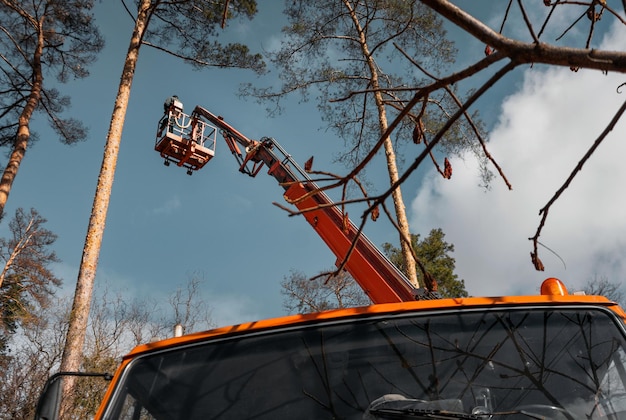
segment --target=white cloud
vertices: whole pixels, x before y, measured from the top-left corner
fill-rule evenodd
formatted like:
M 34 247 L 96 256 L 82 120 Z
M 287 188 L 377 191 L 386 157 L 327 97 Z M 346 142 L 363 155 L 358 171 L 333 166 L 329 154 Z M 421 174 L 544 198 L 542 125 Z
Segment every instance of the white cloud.
M 75 289 L 78 271 L 78 267 L 64 262 L 59 262 L 51 264 L 50 268 L 53 273 L 57 278 L 62 280 L 62 284 L 59 291 L 58 295 L 63 297 L 64 296 L 73 296 Z
M 181 207 L 181 202 L 179 196 L 173 196 L 162 204 L 161 206 L 156 208 L 152 210 L 153 214 L 159 215 L 166 214 L 164 215 L 170 214 Z
M 162 315 L 167 315 L 165 312 L 171 311 L 169 300 L 171 295 L 177 287 L 184 287 L 184 285 L 171 284 L 166 288 L 154 289 L 154 285 L 143 283 L 135 279 L 127 277 L 114 270 L 108 270 L 104 268 L 99 268 L 95 284 L 94 299 L 99 299 L 100 294 L 105 291 L 111 295 L 121 294 L 124 298 L 125 302 L 129 304 L 135 300 L 142 302 L 153 301 L 161 311 L 165 311 Z M 256 302 L 248 295 L 216 292 L 201 285 L 200 293 L 196 298 L 206 303 L 210 312 L 211 323 L 215 326 L 222 326 L 233 325 L 257 320 L 263 317 L 257 309 L 262 309 L 262 303 Z M 78 267 L 62 263 L 53 264 L 53 271 L 57 277 L 65 279 L 58 296 L 72 299 L 75 289 Z M 160 314 L 152 314 L 156 317 Z
M 279 51 L 285 38 L 281 33 L 277 34 L 273 34 L 267 37 L 262 46 L 264 50 L 269 53 L 275 53 Z
M 613 281 L 621 281 L 626 275 L 626 219 L 623 208 L 626 203 L 619 181 L 626 179 L 626 166 L 623 162 L 626 151 L 626 121 L 621 121 L 609 135 L 567 190 L 551 209 L 540 240 L 563 259 L 566 266 L 546 249 L 540 249 L 540 256 L 546 266 L 546 272 L 536 272 L 531 264 L 529 255 L 532 245 L 528 238 L 534 235 L 540 220 L 538 213 L 562 184 L 585 153 L 609 122 L 626 97 L 616 93 L 616 87 L 625 81 L 622 74 L 604 75 L 596 71 L 582 71 L 574 73 L 564 67 L 545 70 L 530 69 L 525 71 L 523 84 L 520 90 L 504 100 L 500 120 L 490 134 L 489 150 L 502 167 L 514 188 L 509 192 L 499 179 L 494 180 L 492 190 L 486 193 L 478 187 L 478 168 L 472 157 L 451 160 L 454 171 L 453 180 L 447 181 L 432 173 L 425 178 L 412 205 L 412 228 L 425 234 L 432 227 L 442 226 L 448 241 L 454 244 L 459 277 L 464 278 L 470 295 L 485 295 L 535 293 L 543 277 L 559 276 L 572 288 L 580 287 L 595 275 L 606 276 Z M 626 50 L 626 44 L 615 45 L 619 37 L 613 36 L 604 47 Z
M 262 318 L 260 314 L 254 311 L 254 308 L 258 306 L 248 295 L 216 295 L 211 297 L 209 303 L 211 307 L 212 321 L 218 326 L 222 326 L 233 325 L 253 321 Z
M 211 322 L 216 326 L 232 325 L 260 319 L 261 315 L 254 310 L 259 307 L 249 296 L 241 294 L 231 294 L 210 290 L 202 280 L 200 284 L 199 294 L 195 297 L 200 301 L 204 301 L 210 311 Z M 153 285 L 137 281 L 114 271 L 100 268 L 98 271 L 96 284 L 112 293 L 122 293 L 127 301 L 151 299 L 158 303 L 159 308 L 166 312 L 171 312 L 170 297 L 178 287 L 185 287 L 185 285 L 177 284 L 171 284 L 166 288 L 155 290 Z

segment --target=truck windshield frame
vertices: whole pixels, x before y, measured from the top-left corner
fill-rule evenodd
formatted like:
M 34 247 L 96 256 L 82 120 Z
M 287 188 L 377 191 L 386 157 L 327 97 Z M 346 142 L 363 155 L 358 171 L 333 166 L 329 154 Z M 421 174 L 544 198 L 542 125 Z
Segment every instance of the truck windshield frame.
M 583 305 L 548 306 L 472 308 L 375 315 L 276 328 L 245 334 L 219 337 L 139 355 L 126 366 L 106 408 L 104 418 L 108 420 L 135 419 L 179 420 L 186 419 L 243 419 L 309 418 L 376 419 L 376 414 L 386 410 L 429 411 L 485 415 L 489 418 L 528 418 L 528 414 L 550 418 L 621 418 L 626 415 L 626 332 L 622 320 L 606 307 Z

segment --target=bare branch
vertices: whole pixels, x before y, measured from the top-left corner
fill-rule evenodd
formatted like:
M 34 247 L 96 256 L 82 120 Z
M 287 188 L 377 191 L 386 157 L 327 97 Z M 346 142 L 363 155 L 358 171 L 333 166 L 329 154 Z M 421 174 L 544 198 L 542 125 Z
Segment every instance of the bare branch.
M 612 119 L 578 163 L 564 183 L 557 191 L 544 207 L 538 212 L 542 217 L 540 223 L 534 236 L 528 239 L 533 242 L 533 252 L 530 254 L 534 262 L 538 260 L 538 241 L 546 221 L 550 209 L 555 202 L 564 192 L 570 185 L 573 180 L 596 150 L 615 126 L 626 110 L 626 100 L 615 114 Z M 543 265 L 534 264 L 539 271 L 543 271 Z
M 420 0 L 425 4 L 464 30 L 484 43 L 493 47 L 499 52 L 519 64 L 528 63 L 540 63 L 560 66 L 585 68 L 626 73 L 626 52 L 560 47 L 539 42 L 527 43 L 508 38 L 497 33 L 480 21 L 446 0 Z

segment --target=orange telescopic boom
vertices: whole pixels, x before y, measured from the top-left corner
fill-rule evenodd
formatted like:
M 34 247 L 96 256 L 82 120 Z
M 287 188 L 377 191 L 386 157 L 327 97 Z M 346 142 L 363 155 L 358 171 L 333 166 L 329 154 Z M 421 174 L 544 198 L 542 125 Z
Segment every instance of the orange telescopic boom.
M 396 266 L 363 234 L 359 234 L 356 226 L 349 220 L 346 227 L 344 215 L 340 209 L 311 179 L 308 175 L 273 138 L 265 137 L 258 141 L 248 138 L 218 116 L 197 105 L 191 114 L 179 117 L 181 124 L 176 128 L 182 128 L 181 136 L 171 139 L 186 144 L 195 142 L 191 132 L 187 135 L 184 126 L 194 127 L 197 133 L 208 133 L 212 136 L 219 131 L 239 165 L 239 171 L 254 178 L 264 166 L 268 168 L 268 174 L 274 177 L 285 190 L 284 198 L 300 210 L 305 218 L 334 254 L 338 264 L 345 261 L 345 268 L 374 303 L 391 303 L 438 297 L 422 289 L 416 289 Z M 157 138 L 157 149 L 166 160 L 177 161 L 179 166 L 184 166 L 177 156 L 167 156 L 169 135 L 161 133 Z M 203 165 L 188 166 L 188 171 L 200 169 Z M 204 140 L 203 144 L 214 144 L 214 137 Z M 196 134 L 196 139 L 203 139 Z

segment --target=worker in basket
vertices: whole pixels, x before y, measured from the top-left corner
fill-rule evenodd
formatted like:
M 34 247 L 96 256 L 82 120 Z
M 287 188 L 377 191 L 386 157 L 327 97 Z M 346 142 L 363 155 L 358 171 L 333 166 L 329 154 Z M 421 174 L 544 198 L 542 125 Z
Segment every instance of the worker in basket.
M 172 133 L 173 129 L 174 123 L 176 123 L 176 119 L 181 117 L 183 113 L 183 104 L 179 99 L 177 95 L 173 95 L 166 99 L 164 103 L 164 115 L 160 123 L 158 136 L 160 137 L 167 124 L 168 128 L 168 131 Z

